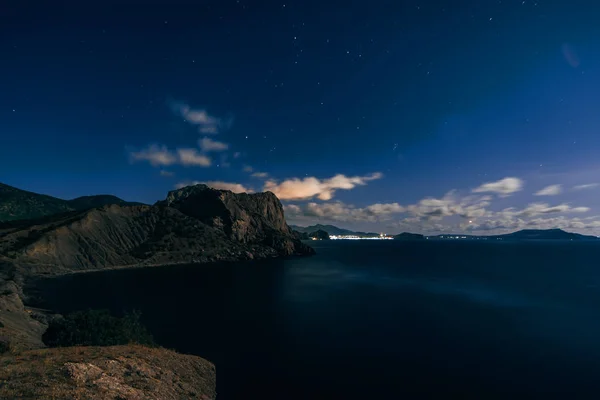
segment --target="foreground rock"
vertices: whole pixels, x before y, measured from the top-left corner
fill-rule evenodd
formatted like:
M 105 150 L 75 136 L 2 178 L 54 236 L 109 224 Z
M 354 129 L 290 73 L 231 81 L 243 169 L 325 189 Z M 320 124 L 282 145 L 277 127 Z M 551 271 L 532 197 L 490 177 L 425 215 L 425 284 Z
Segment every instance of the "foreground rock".
M 9 354 L 0 357 L 0 399 L 83 399 L 96 400 L 115 399 L 132 400 L 153 399 L 160 400 L 183 399 L 216 399 L 215 368 L 213 364 L 196 356 L 182 355 L 169 350 L 130 345 L 130 346 L 96 347 L 76 347 L 34 350 L 15 355 Z
M 221 261 L 236 261 L 281 256 L 313 254 L 313 250 L 295 237 L 285 221 L 282 205 L 273 193 L 235 194 L 229 191 L 216 190 L 203 185 L 196 185 L 170 192 L 166 200 L 157 203 L 153 206 L 135 205 L 114 205 L 37 220 L 14 223 L 0 228 L 0 255 L 11 261 L 27 275 L 58 274 L 71 272 L 135 266 L 144 266 Z

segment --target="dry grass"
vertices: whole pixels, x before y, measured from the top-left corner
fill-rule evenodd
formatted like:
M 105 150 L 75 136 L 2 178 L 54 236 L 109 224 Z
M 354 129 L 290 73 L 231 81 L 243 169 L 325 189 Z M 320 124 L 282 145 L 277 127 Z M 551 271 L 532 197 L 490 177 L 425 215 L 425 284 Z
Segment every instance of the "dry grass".
M 123 400 L 144 399 L 168 400 L 173 399 L 215 399 L 215 369 L 213 364 L 199 357 L 179 354 L 165 349 L 150 348 L 136 345 L 105 347 L 73 347 L 35 350 L 12 354 L 7 354 L 0 357 L 0 399 L 88 399 L 92 400 L 117 399 Z

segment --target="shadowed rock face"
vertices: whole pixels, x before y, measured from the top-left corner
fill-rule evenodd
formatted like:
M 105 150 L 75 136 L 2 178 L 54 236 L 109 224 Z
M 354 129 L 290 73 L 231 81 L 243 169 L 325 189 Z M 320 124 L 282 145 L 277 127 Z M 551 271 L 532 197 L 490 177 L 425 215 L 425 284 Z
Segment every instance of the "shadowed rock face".
M 166 200 L 157 203 L 158 206 L 165 206 L 177 209 L 184 214 L 197 219 L 205 224 L 222 232 L 230 239 L 242 243 L 261 243 L 274 248 L 283 255 L 310 253 L 306 246 L 298 242 L 286 222 L 284 216 L 283 208 L 278 198 L 271 192 L 252 194 L 236 194 L 232 192 L 212 189 L 204 185 L 196 185 L 169 192 Z
M 279 256 L 314 254 L 313 250 L 299 241 L 286 224 L 281 203 L 273 193 L 245 194 L 235 194 L 229 191 L 211 189 L 204 185 L 197 185 L 170 192 L 166 200 L 158 202 L 153 206 L 112 205 L 85 211 L 60 215 L 56 217 L 0 228 L 0 255 L 12 260 L 33 274 L 48 273 L 53 274 L 74 271 L 133 266 L 144 266 L 183 263 L 201 263 L 215 261 L 234 261 Z

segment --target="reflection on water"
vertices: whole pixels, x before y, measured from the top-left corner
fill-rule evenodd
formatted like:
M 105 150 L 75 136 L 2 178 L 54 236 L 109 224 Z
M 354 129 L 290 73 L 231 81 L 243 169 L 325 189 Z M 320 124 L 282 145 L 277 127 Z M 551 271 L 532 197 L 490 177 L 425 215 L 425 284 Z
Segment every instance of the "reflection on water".
M 49 307 L 65 312 L 85 308 L 108 308 L 116 312 L 133 308 L 143 311 L 143 319 L 161 345 L 205 357 L 217 364 L 219 399 L 241 399 L 259 393 L 262 399 L 338 398 L 351 399 L 378 398 L 424 398 L 438 393 L 474 398 L 501 398 L 524 395 L 563 398 L 575 390 L 580 397 L 600 389 L 600 327 L 598 315 L 600 273 L 596 266 L 600 247 L 587 244 L 544 244 L 422 243 L 336 242 L 319 249 L 317 257 L 228 265 L 170 267 L 79 275 L 46 282 L 41 286 Z

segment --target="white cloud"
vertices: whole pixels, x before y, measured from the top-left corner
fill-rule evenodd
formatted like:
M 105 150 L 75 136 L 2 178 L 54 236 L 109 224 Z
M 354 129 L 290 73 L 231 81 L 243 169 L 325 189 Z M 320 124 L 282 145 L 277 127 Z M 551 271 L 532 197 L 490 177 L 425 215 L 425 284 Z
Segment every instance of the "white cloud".
M 198 153 L 197 149 L 193 148 L 179 148 L 174 151 L 170 150 L 165 146 L 161 146 L 153 144 L 139 151 L 130 152 L 130 158 L 132 162 L 141 161 L 148 161 L 151 165 L 156 167 L 163 166 L 170 166 L 176 164 L 187 166 L 197 166 L 208 167 L 212 164 L 212 160 L 205 155 Z M 165 176 L 162 171 L 161 175 Z
M 494 220 L 484 221 L 483 223 L 469 226 L 466 230 L 474 232 L 496 231 L 496 233 L 506 232 L 510 232 L 523 229 L 552 229 L 556 228 L 560 229 L 581 231 L 590 230 L 594 231 L 600 229 L 600 221 L 596 220 L 591 221 L 586 219 L 574 218 L 569 218 L 562 216 L 551 218 L 538 218 L 527 220 L 517 218 L 515 219 L 508 218 L 499 220 Z
M 233 183 L 218 181 L 188 181 L 184 182 L 180 182 L 174 186 L 178 189 L 189 186 L 200 184 L 204 184 L 214 189 L 227 190 L 231 191 L 235 193 L 253 193 L 253 190 L 244 186 L 244 185 L 237 183 Z
M 211 115 L 204 109 L 192 109 L 189 105 L 182 103 L 173 103 L 173 109 L 185 119 L 189 123 L 198 127 L 199 132 L 207 134 L 217 134 L 223 128 L 228 127 L 231 123 L 231 121 L 226 121 Z
M 265 172 L 255 172 L 251 174 L 252 177 L 261 179 L 268 178 L 269 174 Z
M 411 214 L 424 220 L 431 219 L 435 219 L 439 220 L 447 217 L 456 216 L 468 219 L 485 216 L 487 213 L 486 209 L 490 204 L 492 197 L 487 195 L 481 196 L 471 196 L 461 197 L 457 195 L 455 191 L 450 191 L 442 199 L 430 198 L 426 198 L 413 205 L 409 205 L 407 209 Z
M 572 218 L 568 214 L 581 214 L 589 212 L 591 208 L 580 206 L 575 207 L 565 203 L 554 205 L 543 203 L 532 203 L 522 208 L 509 208 L 499 211 L 489 210 L 493 197 L 489 195 L 479 195 L 461 196 L 457 191 L 451 191 L 441 198 L 425 198 L 412 205 L 404 206 L 397 203 L 375 204 L 363 207 L 358 207 L 337 201 L 321 203 L 311 202 L 304 204 L 285 204 L 286 217 L 296 222 L 309 223 L 328 221 L 362 226 L 358 230 L 381 230 L 382 225 L 364 228 L 370 224 L 385 224 L 387 231 L 396 232 L 405 231 L 432 234 L 445 232 L 450 233 L 478 232 L 486 234 L 506 233 L 522 229 L 544 229 L 557 228 L 580 231 L 600 231 L 599 217 Z M 408 215 L 404 218 L 396 219 L 401 215 Z
M 230 146 L 226 143 L 214 140 L 207 137 L 204 137 L 198 141 L 199 146 L 203 152 L 210 152 L 212 151 L 215 152 L 224 151 L 228 149 L 229 147 Z
M 317 219 L 333 221 L 354 222 L 375 222 L 387 220 L 394 214 L 403 212 L 404 208 L 397 203 L 384 204 L 378 203 L 362 208 L 360 208 L 340 202 L 332 202 L 322 203 L 310 202 L 304 205 L 288 204 L 284 205 L 284 209 L 287 217 L 295 220 L 310 219 Z
M 591 210 L 587 207 L 572 207 L 565 203 L 553 206 L 546 203 L 532 203 L 522 210 L 515 210 L 514 208 L 506 209 L 495 214 L 496 216 L 505 217 L 511 217 L 515 216 L 522 217 L 531 217 L 548 214 L 559 213 L 584 213 Z
M 317 196 L 321 200 L 329 200 L 333 198 L 336 190 L 349 190 L 361 185 L 365 185 L 370 181 L 380 179 L 383 175 L 379 172 L 366 176 L 345 177 L 347 176 L 339 174 L 331 178 L 322 180 L 315 177 L 309 177 L 301 179 L 297 178 L 293 178 L 285 180 L 279 183 L 274 180 L 269 180 L 265 182 L 264 191 L 271 191 L 281 199 L 286 200 L 292 200 L 309 199 Z
M 536 196 L 552 196 L 560 194 L 562 191 L 562 185 L 558 184 L 554 184 L 556 185 L 551 185 L 544 188 L 535 193 Z
M 397 203 L 390 203 L 386 204 L 376 203 L 377 204 L 370 205 L 365 208 L 366 211 L 375 215 L 383 215 L 397 213 L 401 213 L 405 211 L 404 207 Z
M 507 177 L 498 181 L 485 183 L 474 189 L 472 189 L 472 193 L 495 193 L 502 197 L 507 197 L 523 189 L 524 183 L 521 179 L 514 177 Z
M 130 152 L 130 157 L 133 162 L 138 161 L 148 161 L 151 165 L 156 166 L 167 166 L 175 164 L 178 162 L 177 156 L 170 151 L 168 149 L 166 146 L 160 146 L 156 144 L 152 144 L 145 149 L 135 152 Z
M 179 161 L 181 165 L 188 166 L 197 166 L 208 167 L 212 164 L 212 160 L 207 156 L 203 154 L 199 154 L 197 150 L 193 148 L 181 148 L 176 150 L 179 157 Z
M 591 184 L 587 184 L 577 185 L 573 187 L 573 190 L 579 190 L 592 189 L 597 187 L 600 185 L 597 183 L 589 183 Z
M 243 167 L 243 171 L 248 173 L 252 173 L 254 169 L 252 169 L 254 168 L 248 165 L 246 165 Z

